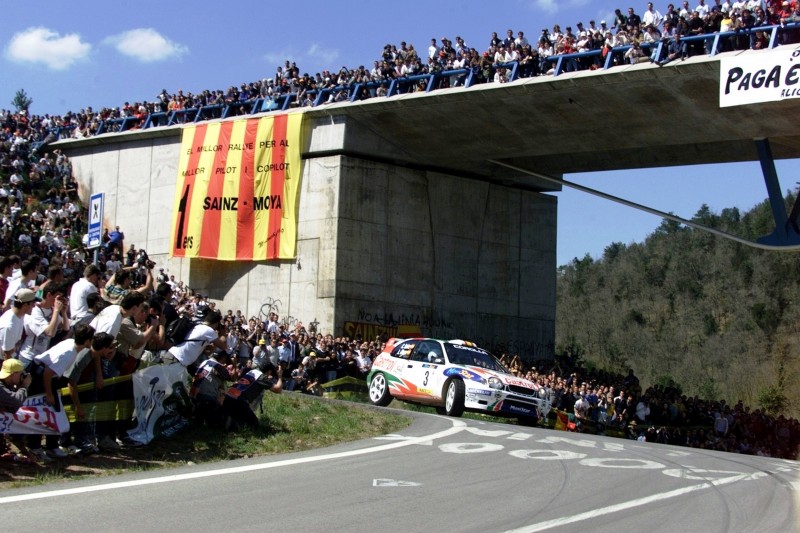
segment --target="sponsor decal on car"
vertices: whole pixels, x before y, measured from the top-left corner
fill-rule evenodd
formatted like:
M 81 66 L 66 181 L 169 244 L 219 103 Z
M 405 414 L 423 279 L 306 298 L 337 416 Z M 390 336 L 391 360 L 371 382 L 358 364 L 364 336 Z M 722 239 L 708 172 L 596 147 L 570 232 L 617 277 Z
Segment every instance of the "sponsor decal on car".
M 471 389 L 467 389 L 467 392 L 472 394 L 490 396 L 492 395 L 492 392 L 488 390 L 479 389 L 475 389 L 469 388 Z
M 508 407 L 508 411 L 513 412 L 524 414 L 529 414 L 527 415 L 534 413 L 533 409 L 528 409 L 520 406 L 510 405 Z
M 517 378 L 513 377 L 506 377 L 505 380 L 507 384 L 517 386 L 523 387 L 531 389 L 535 389 L 535 384 L 531 382 Z
M 452 376 L 457 375 L 461 376 L 466 379 L 480 382 L 482 378 L 476 373 L 466 369 L 460 368 L 449 368 L 445 370 L 444 374 L 449 377 Z

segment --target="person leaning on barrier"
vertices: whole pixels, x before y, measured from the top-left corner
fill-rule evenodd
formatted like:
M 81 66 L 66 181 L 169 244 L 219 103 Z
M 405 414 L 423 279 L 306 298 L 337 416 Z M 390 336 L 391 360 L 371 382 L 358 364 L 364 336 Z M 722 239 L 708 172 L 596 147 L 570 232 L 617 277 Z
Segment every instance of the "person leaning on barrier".
M 45 402 L 55 410 L 59 412 L 62 408 L 58 387 L 68 384 L 77 420 L 85 419 L 85 413 L 80 401 L 77 390 L 77 376 L 70 376 L 69 372 L 75 364 L 80 353 L 90 346 L 96 331 L 91 326 L 81 325 L 75 327 L 74 338 L 68 339 L 61 342 L 35 357 L 31 373 L 34 377 L 29 393 L 34 394 L 45 393 Z M 59 447 L 59 435 L 46 435 L 46 451 L 41 448 L 41 435 L 30 435 L 28 441 L 28 446 L 32 453 L 47 462 L 51 456 L 61 458 L 67 456 L 66 452 Z
M 259 407 L 262 400 L 264 391 L 268 390 L 277 394 L 282 392 L 283 383 L 281 377 L 283 369 L 279 366 L 276 368 L 268 364 L 264 370 L 252 369 L 240 377 L 238 381 L 227 390 L 223 402 L 223 408 L 229 419 L 228 428 L 237 429 L 243 424 L 252 428 L 257 428 L 259 424 L 258 418 L 254 411 Z
M 227 340 L 225 335 L 221 335 L 218 331 L 222 316 L 219 311 L 201 307 L 200 315 L 201 323 L 195 325 L 184 341 L 169 348 L 166 358 L 170 358 L 188 368 L 197 363 L 199 357 L 209 345 L 223 351 L 227 351 Z

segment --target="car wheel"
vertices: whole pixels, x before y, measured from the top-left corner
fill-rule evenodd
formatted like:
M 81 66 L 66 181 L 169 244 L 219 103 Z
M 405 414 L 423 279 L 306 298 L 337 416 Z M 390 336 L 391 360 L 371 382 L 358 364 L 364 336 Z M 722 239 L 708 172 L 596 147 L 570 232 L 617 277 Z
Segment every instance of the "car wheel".
M 372 403 L 379 406 L 386 406 L 391 402 L 392 398 L 389 392 L 388 384 L 383 373 L 378 372 L 373 376 L 369 386 L 369 396 Z
M 440 415 L 446 415 L 446 411 L 445 411 L 444 407 L 440 407 L 436 406 L 435 409 L 436 413 Z
M 464 410 L 465 386 L 463 382 L 459 379 L 452 378 L 445 383 L 445 401 L 444 410 L 446 415 L 454 417 L 460 417 Z

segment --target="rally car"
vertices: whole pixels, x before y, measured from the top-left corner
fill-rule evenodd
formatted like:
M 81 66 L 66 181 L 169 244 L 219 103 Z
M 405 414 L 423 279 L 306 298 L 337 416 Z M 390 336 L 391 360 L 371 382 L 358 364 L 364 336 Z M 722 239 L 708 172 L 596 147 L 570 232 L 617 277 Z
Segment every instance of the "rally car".
M 388 405 L 393 398 L 408 402 L 435 406 L 439 413 L 457 417 L 465 411 L 480 412 L 494 415 L 519 418 L 522 423 L 532 424 L 549 412 L 550 406 L 539 386 L 532 382 L 513 375 L 493 356 L 485 350 L 468 341 L 456 340 L 445 341 L 427 338 L 399 339 L 393 338 L 387 342 L 385 350 L 375 359 L 368 377 L 369 396 L 372 403 L 381 406 Z

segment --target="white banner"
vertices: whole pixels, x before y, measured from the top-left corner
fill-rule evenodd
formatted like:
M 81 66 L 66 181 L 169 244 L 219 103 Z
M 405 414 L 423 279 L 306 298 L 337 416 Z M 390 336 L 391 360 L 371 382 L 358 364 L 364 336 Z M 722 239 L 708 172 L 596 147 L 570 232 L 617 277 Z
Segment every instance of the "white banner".
M 749 52 L 721 59 L 720 64 L 720 107 L 724 107 L 785 100 L 800 97 L 800 46 L 781 47 L 767 51 Z
M 170 436 L 188 424 L 188 420 L 183 415 L 184 410 L 190 406 L 186 386 L 189 374 L 181 364 L 170 365 L 154 365 L 135 372 L 132 377 L 134 394 L 134 416 L 137 422 L 137 427 L 128 431 L 130 438 L 142 444 L 147 444 L 157 436 Z
M 32 396 L 27 398 L 22 407 L 15 413 L 0 413 L 0 433 L 11 434 L 37 434 L 41 435 L 66 433 L 70 427 L 68 418 L 62 406 L 57 410 L 46 403 L 45 394 Z M 56 395 L 56 399 L 60 402 L 60 396 Z

